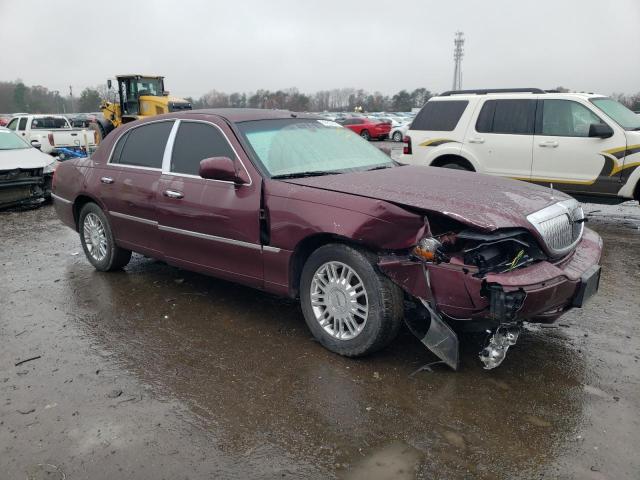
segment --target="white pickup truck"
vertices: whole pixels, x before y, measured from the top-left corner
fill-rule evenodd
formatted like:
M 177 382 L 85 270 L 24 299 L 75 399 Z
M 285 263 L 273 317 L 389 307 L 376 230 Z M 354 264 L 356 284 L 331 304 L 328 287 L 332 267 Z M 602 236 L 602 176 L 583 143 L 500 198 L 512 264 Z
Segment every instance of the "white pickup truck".
M 14 131 L 25 140 L 37 148 L 40 148 L 42 152 L 50 154 L 57 154 L 60 147 L 69 148 L 76 150 L 83 149 L 90 152 L 96 145 L 94 132 L 87 129 L 76 129 L 72 128 L 67 118 L 60 115 L 19 115 L 13 117 L 7 125 L 7 128 Z

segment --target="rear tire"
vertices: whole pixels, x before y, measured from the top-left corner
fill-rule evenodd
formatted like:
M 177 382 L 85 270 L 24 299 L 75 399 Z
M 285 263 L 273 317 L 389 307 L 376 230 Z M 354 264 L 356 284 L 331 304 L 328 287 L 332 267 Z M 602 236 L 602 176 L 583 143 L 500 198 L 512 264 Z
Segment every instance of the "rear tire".
M 397 131 L 393 134 L 392 138 L 394 142 L 400 142 L 403 140 L 403 136 L 401 132 Z
M 370 134 L 368 130 L 362 130 L 360 134 L 361 137 L 368 141 L 370 141 L 371 138 Z
M 88 202 L 81 210 L 79 217 L 78 229 L 83 249 L 88 260 L 98 271 L 111 271 L 121 269 L 129 263 L 132 253 L 130 250 L 121 248 L 116 245 L 109 221 L 101 208 L 96 203 Z
M 300 284 L 300 301 L 305 320 L 312 334 L 328 350 L 349 357 L 363 356 L 381 349 L 390 343 L 396 336 L 402 322 L 404 310 L 402 292 L 398 286 L 375 269 L 376 257 L 368 252 L 342 244 L 328 244 L 317 249 L 309 258 L 303 268 Z

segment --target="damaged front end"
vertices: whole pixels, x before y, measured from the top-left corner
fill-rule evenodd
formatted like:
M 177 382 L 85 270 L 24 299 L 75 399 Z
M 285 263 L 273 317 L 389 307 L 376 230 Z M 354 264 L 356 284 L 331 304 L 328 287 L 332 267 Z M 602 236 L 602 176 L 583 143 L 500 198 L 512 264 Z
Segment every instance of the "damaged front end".
M 22 169 L 0 170 L 0 209 L 22 206 L 31 206 L 38 205 L 44 202 L 45 188 L 44 182 L 43 169 Z
M 601 245 L 597 236 L 583 248 L 587 256 L 570 253 L 561 259 L 552 259 L 540 248 L 539 243 L 532 233 L 523 228 L 503 229 L 488 233 L 484 233 L 462 228 L 457 230 L 446 230 L 434 235 L 433 231 L 406 254 L 398 254 L 381 257 L 379 263 L 381 270 L 412 297 L 418 300 L 418 308 L 406 317 L 409 329 L 434 353 L 445 363 L 455 370 L 459 365 L 458 339 L 452 325 L 461 330 L 487 332 L 487 340 L 478 355 L 486 370 L 500 366 L 509 348 L 517 342 L 524 321 L 546 321 L 555 319 L 572 306 L 581 282 L 580 272 L 595 266 L 599 262 Z

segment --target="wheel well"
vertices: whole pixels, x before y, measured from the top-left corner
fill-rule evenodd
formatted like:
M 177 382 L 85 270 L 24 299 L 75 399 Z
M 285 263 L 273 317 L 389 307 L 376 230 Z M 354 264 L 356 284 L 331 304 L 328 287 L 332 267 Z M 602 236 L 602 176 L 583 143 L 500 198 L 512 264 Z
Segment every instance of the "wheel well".
M 84 195 L 79 195 L 75 200 L 73 206 L 73 212 L 76 229 L 77 231 L 79 227 L 79 216 L 82 209 L 86 204 L 91 202 L 95 203 L 99 205 L 94 199 L 88 196 Z
M 431 166 L 440 167 L 446 164 L 453 163 L 457 164 L 464 167 L 470 171 L 475 171 L 475 169 L 471 163 L 466 159 L 462 157 L 457 155 L 448 154 L 438 157 L 432 161 Z
M 316 250 L 322 246 L 331 243 L 340 243 L 350 245 L 355 247 L 362 248 L 362 245 L 348 238 L 333 234 L 325 233 L 310 236 L 299 242 L 292 255 L 289 265 L 289 293 L 292 298 L 296 298 L 299 294 L 299 287 L 302 271 L 305 264 L 310 255 Z

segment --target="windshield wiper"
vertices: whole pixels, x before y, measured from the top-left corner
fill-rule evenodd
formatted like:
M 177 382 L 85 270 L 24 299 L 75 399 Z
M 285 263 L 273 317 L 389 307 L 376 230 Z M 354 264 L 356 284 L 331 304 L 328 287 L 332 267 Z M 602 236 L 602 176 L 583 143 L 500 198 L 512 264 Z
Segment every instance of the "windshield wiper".
M 377 166 L 370 168 L 364 171 L 371 171 L 384 169 L 391 168 L 393 167 L 390 165 L 381 165 Z
M 275 179 L 282 179 L 299 178 L 319 176 L 328 175 L 338 174 L 343 173 L 338 171 L 307 171 L 303 172 L 299 172 L 275 175 L 270 178 Z

